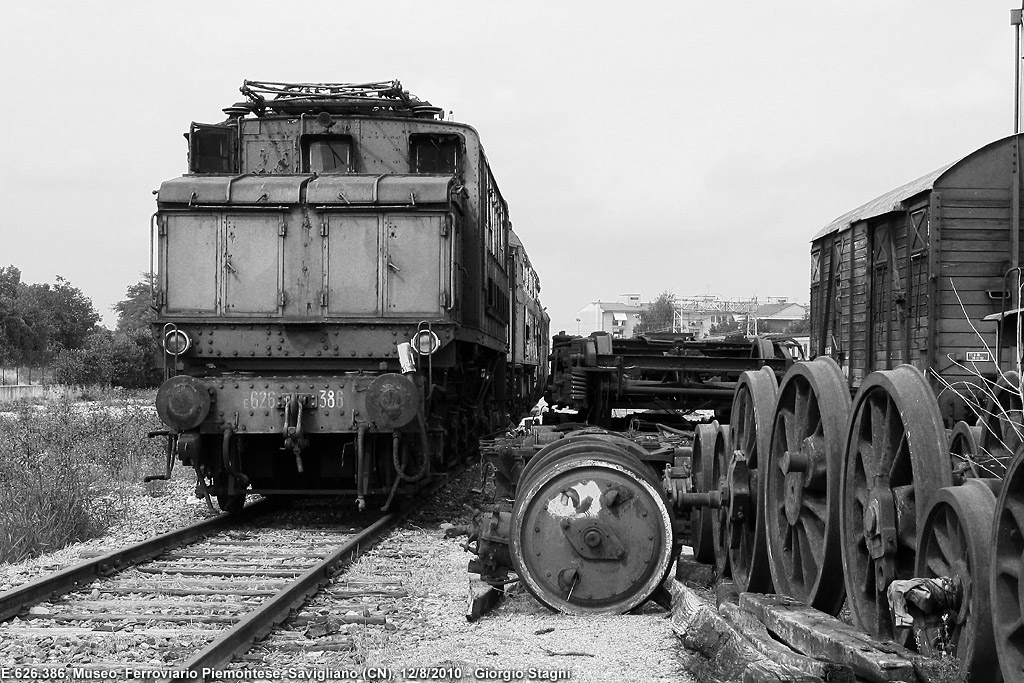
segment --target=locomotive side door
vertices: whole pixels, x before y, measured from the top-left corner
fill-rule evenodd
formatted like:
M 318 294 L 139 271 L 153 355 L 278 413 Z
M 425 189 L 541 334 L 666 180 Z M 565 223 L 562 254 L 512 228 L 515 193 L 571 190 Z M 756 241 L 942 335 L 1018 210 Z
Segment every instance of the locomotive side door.
M 171 213 L 162 216 L 160 226 L 162 276 L 160 282 L 162 289 L 162 303 L 167 313 L 216 313 L 218 305 L 218 275 L 217 250 L 220 221 L 219 215 L 190 213 L 186 214 Z
M 445 214 L 392 214 L 385 217 L 386 248 L 384 255 L 384 276 L 386 280 L 385 315 L 404 315 L 419 314 L 436 316 L 441 314 L 441 308 L 448 304 L 450 285 L 447 281 L 449 251 L 448 244 L 451 237 Z
M 376 316 L 380 314 L 380 218 L 376 215 L 331 215 L 326 218 L 324 246 L 324 287 L 326 299 L 326 310 L 329 315 L 357 315 Z
M 282 291 L 283 252 L 281 246 L 284 235 L 284 215 L 250 214 L 230 214 L 225 217 L 225 232 L 222 267 L 224 282 L 224 313 L 228 315 L 268 315 L 277 313 L 279 306 L 283 304 Z

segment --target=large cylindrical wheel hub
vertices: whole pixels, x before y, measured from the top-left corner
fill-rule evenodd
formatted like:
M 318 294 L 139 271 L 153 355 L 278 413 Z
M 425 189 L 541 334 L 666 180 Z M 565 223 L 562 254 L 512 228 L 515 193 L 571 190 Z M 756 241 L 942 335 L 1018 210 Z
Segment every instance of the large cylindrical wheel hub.
M 612 455 L 599 452 L 556 460 L 534 470 L 528 480 L 522 481 L 512 515 L 510 542 L 511 560 L 522 583 L 538 600 L 553 610 L 575 614 L 628 612 L 646 601 L 663 582 L 672 562 L 672 515 L 651 469 L 629 454 Z
M 893 370 L 873 372 L 863 381 L 854 403 L 844 458 L 841 515 L 842 559 L 850 611 L 856 626 L 878 637 L 893 638 L 893 629 L 887 594 L 888 585 L 894 580 L 914 578 L 918 533 L 936 491 L 952 484 L 952 471 L 945 431 L 935 397 L 924 375 L 913 366 L 903 365 Z

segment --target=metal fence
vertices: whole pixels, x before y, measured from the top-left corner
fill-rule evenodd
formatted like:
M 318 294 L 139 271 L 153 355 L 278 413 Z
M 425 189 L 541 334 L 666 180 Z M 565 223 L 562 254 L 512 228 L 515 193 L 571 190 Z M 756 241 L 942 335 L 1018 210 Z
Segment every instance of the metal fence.
M 46 366 L 42 367 L 22 366 L 0 366 L 0 386 L 35 385 L 49 385 L 53 382 L 52 368 Z

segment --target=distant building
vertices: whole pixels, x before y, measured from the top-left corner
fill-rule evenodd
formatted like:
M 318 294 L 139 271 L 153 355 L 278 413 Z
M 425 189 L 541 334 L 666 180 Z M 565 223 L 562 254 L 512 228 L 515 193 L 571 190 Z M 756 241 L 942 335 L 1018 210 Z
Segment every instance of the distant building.
M 633 328 L 640 323 L 640 314 L 648 309 L 648 304 L 641 301 L 640 294 L 622 294 L 616 302 L 599 301 L 591 302 L 579 310 L 576 315 L 577 328 L 575 333 L 582 336 L 586 336 L 596 331 L 610 332 L 613 338 L 628 338 L 633 336 Z
M 802 321 L 806 316 L 808 309 L 807 305 L 783 301 L 776 303 L 759 304 L 753 310 L 739 320 L 742 329 L 748 334 L 755 334 L 786 333 L 794 323 Z
M 698 339 L 709 336 L 714 328 L 731 323 L 736 323 L 735 333 L 751 334 L 785 333 L 793 324 L 805 319 L 808 305 L 791 303 L 785 297 L 768 297 L 765 303 L 759 303 L 758 299 L 722 299 L 715 295 L 678 298 L 671 327 L 662 331 L 691 333 Z M 610 332 L 614 338 L 630 338 L 641 321 L 641 314 L 649 309 L 649 302 L 642 302 L 639 294 L 621 294 L 617 301 L 594 301 L 579 309 L 576 315 L 576 329 L 565 332 L 586 336 L 596 331 Z

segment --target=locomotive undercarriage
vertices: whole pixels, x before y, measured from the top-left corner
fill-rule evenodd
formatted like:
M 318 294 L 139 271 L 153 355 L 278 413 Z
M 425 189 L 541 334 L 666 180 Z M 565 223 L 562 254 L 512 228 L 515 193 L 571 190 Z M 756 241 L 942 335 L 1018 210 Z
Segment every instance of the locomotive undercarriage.
M 340 495 L 354 498 L 362 510 L 370 499 L 388 508 L 397 496 L 411 494 L 434 474 L 447 470 L 476 451 L 479 437 L 504 426 L 504 367 L 501 354 L 456 342 L 432 359 L 422 358 L 419 369 L 401 374 L 387 371 L 383 361 L 379 372 L 257 376 L 251 373 L 226 373 L 212 377 L 177 376 L 165 384 L 157 405 L 166 415 L 178 411 L 182 420 L 195 409 L 207 414 L 201 423 L 171 434 L 171 456 L 197 471 L 197 496 L 217 499 L 220 509 L 234 513 L 241 509 L 247 493 Z

